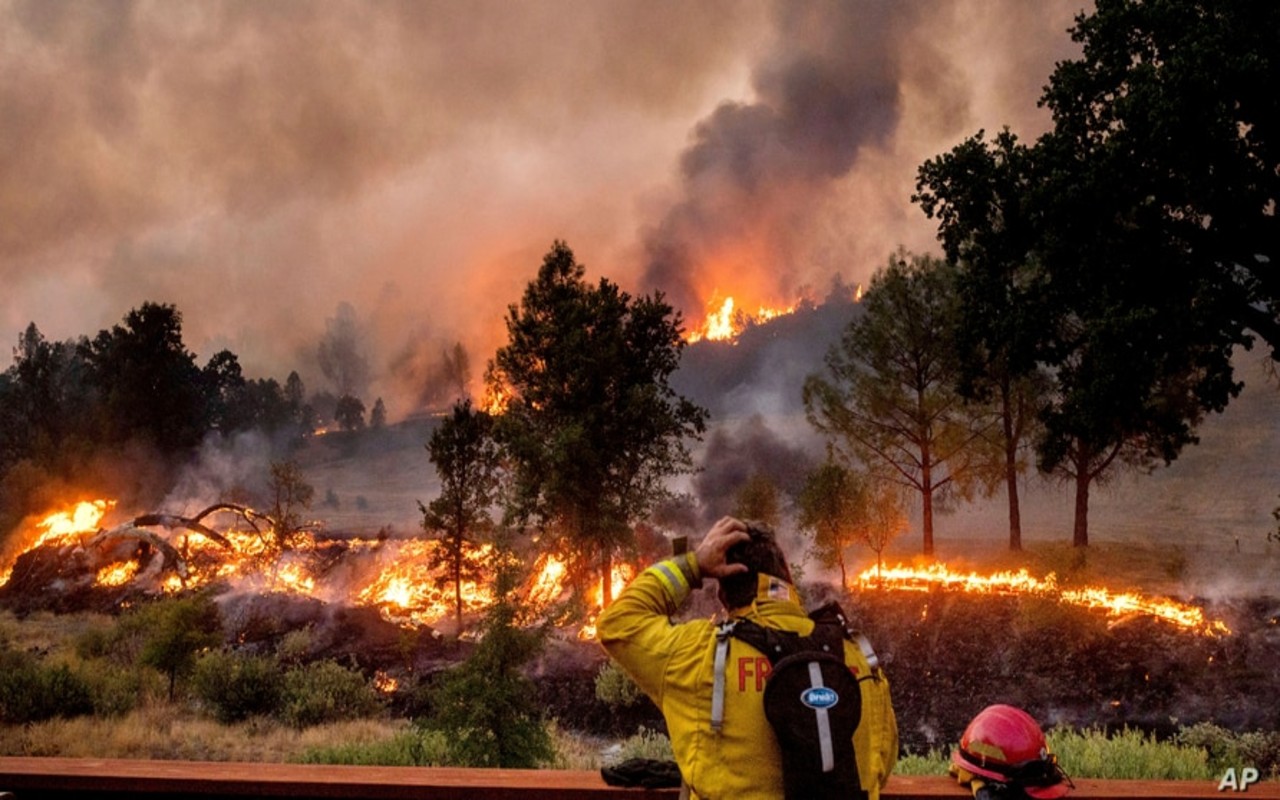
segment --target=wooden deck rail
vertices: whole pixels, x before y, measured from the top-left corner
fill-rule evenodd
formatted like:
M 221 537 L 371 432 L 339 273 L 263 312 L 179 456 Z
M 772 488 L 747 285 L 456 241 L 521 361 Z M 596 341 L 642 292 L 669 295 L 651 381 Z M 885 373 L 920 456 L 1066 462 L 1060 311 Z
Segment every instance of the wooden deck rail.
M 205 800 L 228 798 L 273 798 L 347 800 L 569 800 L 675 800 L 675 790 L 616 789 L 605 784 L 597 772 L 552 770 L 495 770 L 438 768 L 331 766 L 248 763 L 0 757 L 0 792 L 10 792 L 16 800 L 68 800 L 72 798 L 189 798 Z M 1234 792 L 1218 793 L 1218 781 L 1154 781 L 1076 780 L 1072 800 L 1151 800 L 1242 796 Z M 886 800 L 962 800 L 968 795 L 949 778 L 893 776 L 883 794 Z M 1280 782 L 1260 782 L 1250 786 L 1241 799 L 1263 798 L 1280 800 Z

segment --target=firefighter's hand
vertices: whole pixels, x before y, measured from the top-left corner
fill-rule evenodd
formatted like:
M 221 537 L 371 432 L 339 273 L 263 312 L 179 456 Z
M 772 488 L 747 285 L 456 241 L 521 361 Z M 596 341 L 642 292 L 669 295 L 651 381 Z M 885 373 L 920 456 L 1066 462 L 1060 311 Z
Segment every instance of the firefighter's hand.
M 748 567 L 743 564 L 726 562 L 727 551 L 734 545 L 750 539 L 746 524 L 740 520 L 726 516 L 716 523 L 698 545 L 695 554 L 701 576 L 718 578 L 748 571 Z

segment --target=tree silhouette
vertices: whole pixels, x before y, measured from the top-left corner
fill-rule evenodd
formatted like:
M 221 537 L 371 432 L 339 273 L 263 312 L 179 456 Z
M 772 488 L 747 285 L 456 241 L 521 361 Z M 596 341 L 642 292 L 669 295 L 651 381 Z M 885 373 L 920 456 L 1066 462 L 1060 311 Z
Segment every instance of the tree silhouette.
M 426 446 L 441 482 L 441 494 L 425 506 L 418 503 L 423 516 L 422 527 L 426 532 L 437 535 L 440 546 L 433 558 L 432 568 L 443 567 L 455 591 L 456 633 L 461 634 L 463 609 L 462 587 L 465 581 L 479 579 L 483 572 L 482 566 L 474 561 L 480 537 L 489 531 L 492 523 L 490 508 L 495 502 L 498 485 L 498 449 L 492 437 L 493 420 L 487 413 L 473 409 L 469 399 L 454 405 L 452 412 L 433 433 Z
M 827 373 L 811 375 L 804 384 L 803 397 L 809 419 L 849 459 L 920 494 L 924 555 L 933 555 L 935 501 L 953 491 L 968 492 L 976 477 L 976 444 L 981 434 L 956 388 L 959 366 L 954 347 L 958 312 L 952 267 L 936 258 L 899 254 L 874 276 L 862 303 L 865 313 L 851 322 L 840 342 L 827 353 Z
M 684 439 L 704 432 L 706 412 L 674 392 L 668 384 L 683 347 L 678 316 L 660 295 L 633 298 L 603 277 L 595 286 L 584 281 L 585 270 L 565 243 L 556 241 L 519 303 L 509 307 L 506 323 L 509 341 L 497 352 L 486 373 L 491 395 L 508 398 L 505 411 L 498 418 L 496 434 L 511 462 L 510 519 L 543 525 L 580 566 L 576 574 L 594 571 L 601 576 L 605 603 L 611 599 L 610 576 L 613 555 L 631 542 L 631 525 L 668 494 L 666 478 L 692 469 Z

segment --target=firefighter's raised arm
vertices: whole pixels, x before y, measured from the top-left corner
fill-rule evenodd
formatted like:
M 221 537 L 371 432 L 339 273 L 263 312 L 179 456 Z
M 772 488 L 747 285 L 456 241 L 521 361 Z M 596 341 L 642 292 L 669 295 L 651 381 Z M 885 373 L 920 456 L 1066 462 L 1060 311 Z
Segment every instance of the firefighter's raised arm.
M 740 520 L 727 516 L 720 519 L 711 529 L 696 548 L 695 555 L 700 573 L 704 577 L 720 578 L 747 571 L 748 567 L 744 564 L 727 562 L 727 551 L 735 545 L 750 539 L 746 524 Z
M 598 621 L 598 639 L 611 656 L 655 702 L 661 704 L 668 654 L 680 648 L 682 640 L 699 641 L 704 632 L 690 627 L 673 625 L 670 620 L 694 588 L 700 586 L 703 577 L 722 577 L 744 571 L 746 566 L 727 563 L 726 553 L 733 545 L 750 538 L 745 523 L 726 516 L 715 524 L 693 552 L 681 554 L 654 564 L 639 575 L 601 615 Z

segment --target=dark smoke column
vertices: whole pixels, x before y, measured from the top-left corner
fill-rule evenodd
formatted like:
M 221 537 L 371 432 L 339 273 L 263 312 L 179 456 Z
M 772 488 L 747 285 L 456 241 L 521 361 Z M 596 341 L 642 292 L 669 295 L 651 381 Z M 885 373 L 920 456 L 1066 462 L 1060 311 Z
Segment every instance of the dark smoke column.
M 922 3 L 899 0 L 861 0 L 855 2 L 786 2 L 774 6 L 776 41 L 752 75 L 755 103 L 724 103 L 696 127 L 693 143 L 680 160 L 682 199 L 643 237 L 647 257 L 644 288 L 664 290 L 678 309 L 698 313 L 717 280 L 716 270 L 735 285 L 748 284 L 776 297 L 794 296 L 798 282 L 794 255 L 811 214 L 831 193 L 837 181 L 851 170 L 864 146 L 881 144 L 894 132 L 899 117 L 901 62 L 910 56 L 909 31 Z

